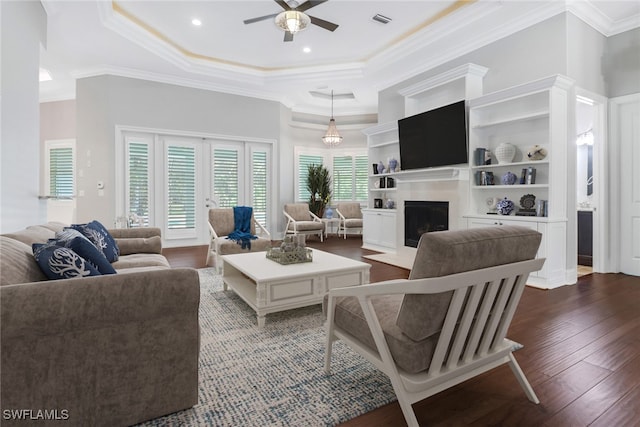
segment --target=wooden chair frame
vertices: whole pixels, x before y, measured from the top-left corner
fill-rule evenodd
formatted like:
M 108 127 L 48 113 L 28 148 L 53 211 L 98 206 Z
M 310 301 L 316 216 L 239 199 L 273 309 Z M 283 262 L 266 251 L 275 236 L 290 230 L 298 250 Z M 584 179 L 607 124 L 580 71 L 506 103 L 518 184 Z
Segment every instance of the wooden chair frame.
M 320 218 L 312 212 L 308 211 L 313 222 L 318 222 L 323 224 L 323 228 L 318 230 L 297 230 L 297 221 L 292 217 L 284 210 L 282 211 L 287 219 L 287 223 L 285 229 L 285 234 L 291 234 L 295 235 L 299 234 L 312 235 L 316 235 L 316 234 L 320 236 L 320 241 L 323 242 L 323 237 L 325 231 L 324 224 Z M 293 224 L 293 230 L 289 229 L 290 224 Z
M 529 273 L 541 269 L 545 259 L 535 259 L 434 278 L 394 280 L 354 287 L 333 289 L 329 291 L 326 327 L 327 335 L 325 361 L 325 371 L 329 375 L 333 341 L 339 339 L 368 360 L 389 377 L 408 426 L 415 427 L 419 426 L 412 404 L 503 364 L 507 362 L 530 401 L 537 404 L 539 401 L 512 353 L 524 346 L 505 337 L 523 291 Z M 453 290 L 453 296 L 428 370 L 414 374 L 402 370 L 395 364 L 372 304 L 371 297 L 396 294 L 436 294 Z M 335 297 L 352 296 L 358 299 L 375 342 L 377 351 L 372 350 L 334 324 Z
M 205 265 L 209 266 L 208 265 L 212 257 L 214 259 L 216 271 L 221 274 L 222 270 L 223 261 L 220 254 L 216 253 L 215 240 L 222 237 L 223 238 L 227 236 L 220 236 L 218 235 L 209 221 L 207 221 L 210 237 L 209 242 L 209 246 L 207 252 L 207 256 Z M 271 236 L 267 229 L 261 224 L 252 216 L 252 220 L 255 226 L 256 234 L 257 236 L 267 238 L 265 239 L 271 240 Z
M 361 235 L 362 233 L 363 227 L 347 227 L 346 224 L 346 220 L 351 218 L 346 218 L 338 208 L 336 208 L 335 211 L 339 216 L 340 222 L 339 221 L 338 233 L 337 233 L 339 236 L 341 231 L 343 234 L 344 239 L 348 238 L 347 237 L 347 230 L 359 230 Z

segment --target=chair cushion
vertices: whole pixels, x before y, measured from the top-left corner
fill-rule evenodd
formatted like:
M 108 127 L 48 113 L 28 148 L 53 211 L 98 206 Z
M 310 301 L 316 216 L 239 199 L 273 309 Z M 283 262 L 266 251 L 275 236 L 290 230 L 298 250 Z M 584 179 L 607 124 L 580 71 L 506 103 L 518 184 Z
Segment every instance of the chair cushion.
M 284 207 L 285 212 L 291 216 L 295 221 L 310 221 L 311 217 L 309 212 L 309 205 L 305 203 L 294 203 L 292 204 L 285 204 Z
M 361 219 L 346 219 L 344 222 L 345 227 L 350 228 L 361 228 L 363 225 L 363 220 Z
M 218 236 L 226 236 L 230 234 L 234 231 L 235 224 L 234 223 L 234 213 L 232 208 L 214 208 L 209 210 L 209 221 Z M 256 235 L 254 218 L 252 214 L 251 227 L 251 234 Z
M 324 230 L 324 223 L 316 221 L 310 221 L 296 221 L 294 228 L 294 224 L 289 224 L 289 230 L 293 230 L 295 229 L 299 231 L 317 231 Z
M 21 241 L 5 236 L 0 236 L 0 286 L 15 284 L 27 283 L 46 280 L 47 278 L 39 267 L 33 255 L 31 247 Z
M 170 265 L 167 260 L 163 255 L 154 253 L 134 253 L 136 254 L 123 255 L 119 257 L 118 261 L 112 263 L 112 266 L 119 272 L 124 269 L 143 267 L 165 267 L 169 269 Z
M 423 234 L 419 242 L 416 257 L 409 278 L 413 279 L 442 276 L 532 259 L 535 258 L 541 239 L 541 234 L 537 231 L 522 227 L 510 226 L 500 226 L 454 231 L 433 232 Z M 419 341 L 439 332 L 442 327 L 453 293 L 449 292 L 435 295 L 421 294 L 405 294 L 397 319 L 397 324 L 404 333 L 414 340 Z
M 409 338 L 396 324 L 396 316 L 402 301 L 402 295 L 389 295 L 391 296 L 372 297 L 372 304 L 379 320 L 388 346 L 395 362 L 402 369 L 410 373 L 416 373 L 427 369 L 435 348 L 439 333 L 421 341 L 415 341 Z M 334 317 L 335 325 L 355 338 L 371 349 L 377 352 L 375 343 L 357 298 L 353 297 L 337 297 Z M 323 307 L 326 314 L 326 297 Z
M 251 249 L 242 249 L 242 246 L 236 242 L 225 237 L 220 237 L 214 240 L 215 250 L 219 255 L 225 255 L 242 253 L 253 252 L 259 252 L 268 250 L 271 246 L 271 242 L 269 239 L 259 238 L 251 241 Z
M 339 203 L 336 207 L 343 216 L 348 219 L 351 218 L 357 219 L 361 219 L 362 215 L 361 208 L 359 203 Z

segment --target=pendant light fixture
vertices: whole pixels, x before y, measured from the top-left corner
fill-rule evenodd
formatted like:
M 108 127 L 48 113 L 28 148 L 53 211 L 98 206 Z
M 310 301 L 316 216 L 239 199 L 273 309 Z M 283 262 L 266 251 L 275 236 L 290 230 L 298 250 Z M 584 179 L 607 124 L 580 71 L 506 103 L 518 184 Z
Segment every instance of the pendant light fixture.
M 324 144 L 330 147 L 337 146 L 342 142 L 343 138 L 339 133 L 337 129 L 333 115 L 333 89 L 331 92 L 331 116 L 326 134 L 322 139 Z

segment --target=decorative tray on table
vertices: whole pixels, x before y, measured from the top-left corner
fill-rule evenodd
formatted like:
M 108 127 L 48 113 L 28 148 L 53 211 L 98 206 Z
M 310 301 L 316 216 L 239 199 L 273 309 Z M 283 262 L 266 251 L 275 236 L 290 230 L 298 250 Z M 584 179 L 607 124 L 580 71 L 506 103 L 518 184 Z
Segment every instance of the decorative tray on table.
M 278 247 L 270 248 L 266 253 L 266 258 L 284 265 L 291 264 L 310 262 L 312 262 L 313 258 L 311 249 L 303 247 L 299 247 L 294 249 L 290 251 L 284 251 Z

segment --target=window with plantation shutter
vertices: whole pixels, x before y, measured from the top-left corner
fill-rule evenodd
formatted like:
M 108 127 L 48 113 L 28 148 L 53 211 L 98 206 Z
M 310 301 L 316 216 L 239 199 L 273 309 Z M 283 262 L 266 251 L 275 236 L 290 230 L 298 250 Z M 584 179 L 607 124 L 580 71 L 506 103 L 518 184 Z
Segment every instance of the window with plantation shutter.
M 357 201 L 366 202 L 368 199 L 368 186 L 369 164 L 369 160 L 367 155 L 355 155 L 355 200 Z
M 254 217 L 260 224 L 266 227 L 267 225 L 268 199 L 268 159 L 266 151 L 253 150 L 251 157 L 251 174 L 252 204 Z
M 137 215 L 142 222 L 138 224 L 131 224 L 134 226 L 138 225 L 149 226 L 150 222 L 150 189 L 149 180 L 150 176 L 149 151 L 149 145 L 144 142 L 129 142 L 127 148 L 127 189 L 128 213 Z
M 297 184 L 298 190 L 297 201 L 309 201 L 311 196 L 307 188 L 308 167 L 311 165 L 322 165 L 324 158 L 322 155 L 300 154 L 298 157 Z
M 334 202 L 345 201 L 350 201 L 354 199 L 354 172 L 353 157 L 349 156 L 335 156 L 333 159 L 333 165 L 332 182 L 333 186 L 332 195 L 332 199 Z
M 48 188 L 48 195 L 54 198 L 72 198 L 74 195 L 74 154 L 72 146 L 57 146 L 52 143 L 48 150 L 48 169 L 48 179 L 49 183 Z
M 167 180 L 167 225 L 169 230 L 175 230 L 194 229 L 196 226 L 196 171 L 195 148 L 191 146 L 168 145 L 166 155 L 167 168 L 166 172 Z
M 227 208 L 239 205 L 239 177 L 238 150 L 231 148 L 214 148 L 212 151 L 213 174 L 212 172 L 212 186 L 217 202 L 217 207 L 222 208 Z

